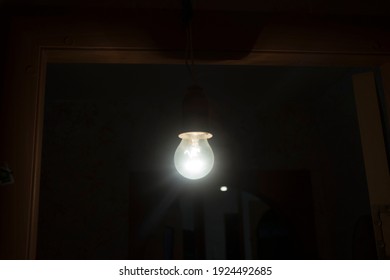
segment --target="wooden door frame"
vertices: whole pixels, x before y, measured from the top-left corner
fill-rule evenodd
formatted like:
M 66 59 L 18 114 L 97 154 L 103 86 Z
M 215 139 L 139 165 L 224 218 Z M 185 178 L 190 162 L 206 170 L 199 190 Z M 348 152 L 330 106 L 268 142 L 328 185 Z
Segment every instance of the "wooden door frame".
M 1 215 L 2 223 L 10 228 L 0 241 L 4 247 L 4 258 L 23 259 L 35 259 L 36 249 L 43 122 L 46 67 L 48 63 L 115 63 L 138 64 L 183 64 L 183 49 L 177 44 L 160 46 L 150 30 L 157 27 L 168 32 L 176 22 L 171 20 L 171 14 L 162 12 L 152 16 L 156 22 L 156 16 L 160 21 L 159 26 L 145 24 L 141 16 L 131 17 L 127 15 L 113 16 L 107 21 L 96 15 L 87 17 L 83 15 L 31 16 L 13 17 L 7 53 L 6 84 L 1 104 L 0 117 L 6 119 L 5 130 L 11 132 L 2 141 L 0 159 L 8 162 L 14 172 L 16 184 L 0 192 L 0 202 L 5 204 L 9 212 Z M 275 17 L 262 24 L 251 49 L 230 49 L 229 45 L 220 45 L 212 49 L 203 49 L 198 52 L 201 58 L 199 63 L 225 65 L 301 66 L 324 66 L 379 67 L 390 64 L 390 32 L 378 25 L 364 27 L 341 20 L 333 22 L 329 25 L 329 20 L 308 19 L 304 21 L 300 20 L 294 22 Z M 245 15 L 231 13 L 231 20 L 239 25 Z M 202 17 L 210 19 L 220 16 L 209 13 Z M 185 37 L 178 27 L 179 42 Z M 390 96 L 390 88 L 386 84 L 385 93 Z M 384 78 L 389 85 L 390 75 L 386 74 Z M 371 205 L 379 208 L 385 205 Z M 390 203 L 386 192 L 386 201 Z M 390 108 L 387 102 L 388 113 Z

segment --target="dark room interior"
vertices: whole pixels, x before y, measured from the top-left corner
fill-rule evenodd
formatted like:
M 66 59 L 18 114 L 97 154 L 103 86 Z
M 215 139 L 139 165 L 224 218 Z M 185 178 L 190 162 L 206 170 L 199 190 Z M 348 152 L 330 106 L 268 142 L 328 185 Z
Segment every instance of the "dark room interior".
M 146 243 L 134 258 L 162 258 L 172 249 L 171 257 L 193 256 L 198 258 L 225 259 L 232 243 L 237 245 L 230 258 L 236 259 L 260 257 L 262 249 L 257 231 L 268 208 L 281 217 L 271 219 L 268 223 L 275 224 L 281 219 L 286 229 L 268 234 L 277 239 L 279 234 L 292 241 L 272 249 L 264 258 L 357 258 L 362 244 L 355 244 L 354 236 L 364 234 L 356 229 L 358 221 L 370 216 L 370 211 L 352 87 L 351 74 L 368 69 L 346 68 L 199 66 L 199 79 L 211 103 L 211 130 L 216 135 L 210 141 L 216 156 L 215 170 L 204 179 L 190 185 L 179 178 L 173 164 L 173 155 L 178 143 L 177 132 L 180 128 L 181 102 L 187 85 L 191 83 L 186 67 L 178 65 L 138 65 L 54 64 L 48 66 L 45 105 L 45 117 L 42 160 L 40 211 L 38 233 L 38 257 L 49 259 L 129 258 L 129 231 L 140 231 L 146 226 L 148 232 L 136 241 Z M 203 228 L 203 243 L 195 247 L 202 252 L 174 239 L 195 238 L 195 226 Z M 202 221 L 196 226 L 193 215 L 192 196 L 197 197 L 202 208 Z M 149 208 L 141 210 L 129 204 L 129 197 L 136 193 Z M 164 244 L 168 228 L 172 228 L 171 249 Z M 168 195 L 174 195 L 166 206 L 161 205 Z M 226 193 L 219 190 L 220 186 L 226 186 L 230 189 Z M 375 240 L 364 240 L 373 246 Z M 141 220 L 134 227 L 133 219 Z M 260 253 L 252 252 L 257 245 Z M 161 212 L 158 218 L 153 216 L 155 212 Z M 241 232 L 229 236 L 241 227 Z M 179 214 L 173 217 L 175 207 Z
M 2 125 L 0 150 L 0 259 L 112 260 L 185 259 L 189 260 L 312 259 L 388 259 L 390 255 L 390 180 L 388 162 L 389 154 L 390 32 L 384 23 L 389 15 L 390 7 L 386 1 L 304 1 L 233 1 L 171 0 L 59 1 L 53 4 L 46 1 L 2 0 L 0 4 L 1 29 L 0 86 L 0 118 Z M 200 86 L 207 100 L 208 141 L 213 151 L 213 167 L 208 175 L 194 181 L 180 175 L 173 157 L 181 139 L 186 110 L 184 102 L 193 85 Z

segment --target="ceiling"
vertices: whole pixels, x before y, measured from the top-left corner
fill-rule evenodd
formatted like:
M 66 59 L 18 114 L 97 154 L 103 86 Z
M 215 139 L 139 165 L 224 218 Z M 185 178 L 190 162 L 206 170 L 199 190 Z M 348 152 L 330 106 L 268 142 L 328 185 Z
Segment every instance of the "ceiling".
M 238 1 L 234 0 L 193 0 L 194 9 L 203 10 L 226 11 L 239 11 L 268 13 L 307 14 L 342 15 L 385 15 L 390 13 L 390 1 L 386 0 L 285 0 L 242 0 Z M 58 0 L 54 1 L 48 0 L 0 0 L 0 5 L 4 7 L 29 7 L 33 6 L 40 7 L 99 7 L 122 8 L 151 9 L 162 9 L 166 10 L 181 9 L 181 0 L 85 0 Z

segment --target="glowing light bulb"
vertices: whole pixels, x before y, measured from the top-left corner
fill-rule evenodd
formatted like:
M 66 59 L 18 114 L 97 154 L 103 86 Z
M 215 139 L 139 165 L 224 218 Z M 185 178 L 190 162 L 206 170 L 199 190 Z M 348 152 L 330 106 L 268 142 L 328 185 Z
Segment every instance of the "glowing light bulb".
M 212 150 L 207 140 L 212 137 L 212 134 L 205 132 L 188 132 L 178 135 L 182 139 L 176 150 L 174 157 L 174 163 L 177 170 L 181 175 L 189 179 L 196 180 L 204 177 L 212 170 L 214 162 L 214 155 Z

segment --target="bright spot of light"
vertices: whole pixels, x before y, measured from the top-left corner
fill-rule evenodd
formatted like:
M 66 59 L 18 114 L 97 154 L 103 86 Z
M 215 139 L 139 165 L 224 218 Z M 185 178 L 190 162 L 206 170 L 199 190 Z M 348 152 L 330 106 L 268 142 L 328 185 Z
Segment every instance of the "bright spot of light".
M 191 160 L 190 160 L 185 163 L 185 167 L 187 171 L 194 173 L 198 173 L 199 172 L 203 169 L 203 165 L 204 165 L 202 161 L 200 160 L 193 159 Z
M 220 191 L 225 192 L 228 190 L 227 186 L 221 186 L 220 189 Z

